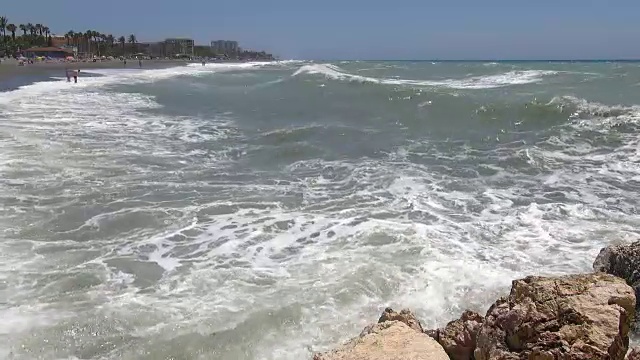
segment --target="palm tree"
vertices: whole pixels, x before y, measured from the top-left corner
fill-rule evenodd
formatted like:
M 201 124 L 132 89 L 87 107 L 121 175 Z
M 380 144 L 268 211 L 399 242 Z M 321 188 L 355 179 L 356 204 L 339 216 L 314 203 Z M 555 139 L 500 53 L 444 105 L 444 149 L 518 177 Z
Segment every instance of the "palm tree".
M 2 38 L 4 42 L 4 38 L 6 35 L 6 30 L 5 30 L 8 23 L 8 18 L 5 16 L 0 16 L 0 30 L 2 33 Z
M 97 53 L 98 56 L 101 56 L 101 49 L 103 42 L 103 37 L 104 35 L 96 31 L 92 31 L 91 33 L 91 37 L 96 45 Z
M 26 38 L 27 32 L 27 26 L 24 24 L 20 24 L 19 27 L 22 32 L 23 30 L 23 36 L 25 36 Z
M 42 36 L 43 34 L 43 25 L 41 24 L 36 24 L 35 26 L 35 30 L 38 35 Z
M 118 39 L 118 41 L 120 44 L 122 48 L 123 56 L 125 52 L 125 50 L 126 38 L 124 36 L 120 36 Z
M 87 30 L 84 34 L 84 38 L 86 39 L 87 47 L 87 53 L 90 53 L 91 51 L 91 40 L 93 32 L 92 30 Z
M 137 45 L 136 47 L 137 40 L 135 35 L 134 34 L 130 34 L 128 38 L 128 42 L 131 44 L 132 48 L 132 52 L 137 52 Z
M 29 32 L 32 36 L 35 36 L 35 28 L 33 24 L 31 23 L 29 23 L 26 25 Z
M 6 24 L 6 29 L 11 32 L 11 36 L 13 41 L 15 42 L 15 33 L 17 29 L 17 28 L 15 24 L 8 24 L 7 26 Z
M 75 35 L 74 31 L 73 30 L 69 30 L 64 36 L 67 41 L 67 45 L 71 45 L 71 39 L 75 39 L 74 35 Z
M 83 34 L 74 32 L 72 38 L 73 36 L 73 44 L 78 48 L 78 52 L 81 52 L 81 48 L 80 47 L 81 41 Z
M 115 43 L 115 39 L 113 35 L 112 34 L 108 34 L 105 38 L 109 51 L 110 54 L 113 55 L 113 48 Z
M 0 31 L 2 35 L 0 39 L 2 44 L 4 45 L 4 52 L 6 53 L 8 49 L 7 48 L 6 29 L 6 25 L 7 27 L 8 20 L 6 16 L 0 16 Z

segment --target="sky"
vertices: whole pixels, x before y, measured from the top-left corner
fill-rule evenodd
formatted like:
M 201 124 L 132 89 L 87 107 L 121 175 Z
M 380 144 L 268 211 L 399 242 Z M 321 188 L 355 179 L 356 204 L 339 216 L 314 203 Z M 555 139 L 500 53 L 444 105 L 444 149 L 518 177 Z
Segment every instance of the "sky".
M 94 30 L 115 36 L 135 34 L 139 41 L 157 41 L 169 37 L 189 37 L 195 39 L 197 44 L 209 44 L 212 39 L 237 40 L 243 48 L 268 51 L 284 59 L 390 59 L 407 60 L 430 59 L 640 59 L 640 0 L 538 0 L 534 1 L 514 0 L 367 0 L 325 0 L 321 1 L 287 0 L 180 0 L 112 0 L 98 3 L 84 0 L 42 0 L 14 1 L 8 0 L 0 4 L 0 14 L 8 17 L 10 23 L 41 23 L 48 26 L 53 33 L 63 34 L 70 30 L 79 31 Z

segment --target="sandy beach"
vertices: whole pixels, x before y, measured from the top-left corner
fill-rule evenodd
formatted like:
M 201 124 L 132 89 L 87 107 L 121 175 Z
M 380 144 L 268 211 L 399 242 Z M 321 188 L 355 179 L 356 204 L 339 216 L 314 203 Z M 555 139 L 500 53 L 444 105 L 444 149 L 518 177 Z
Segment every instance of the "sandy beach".
M 0 66 L 0 91 L 4 91 L 8 90 L 37 81 L 42 81 L 52 76 L 64 76 L 66 68 L 73 69 L 96 69 L 123 68 L 124 64 L 120 60 L 97 62 L 76 62 L 72 63 L 62 62 L 50 62 L 30 64 L 23 66 L 18 66 L 16 60 L 3 60 Z M 142 69 L 153 69 L 173 67 L 187 64 L 189 61 L 177 60 L 144 60 Z M 133 60 L 127 61 L 127 68 L 135 69 L 139 69 L 137 61 Z

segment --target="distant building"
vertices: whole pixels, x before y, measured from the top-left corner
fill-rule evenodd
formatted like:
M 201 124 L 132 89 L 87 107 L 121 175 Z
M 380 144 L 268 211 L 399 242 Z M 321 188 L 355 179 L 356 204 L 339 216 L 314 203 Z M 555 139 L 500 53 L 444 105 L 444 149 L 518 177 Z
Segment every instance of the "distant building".
M 237 41 L 220 40 L 216 40 L 211 42 L 211 47 L 212 51 L 218 54 L 234 54 L 239 52 L 239 46 Z
M 70 45 L 70 40 L 69 40 L 64 36 L 63 36 L 52 34 L 51 36 L 50 34 L 51 42 L 51 46 L 54 47 L 59 47 L 61 48 Z
M 194 55 L 194 48 L 195 44 L 193 39 L 183 38 L 169 38 L 164 40 L 164 44 L 165 56 L 172 57 L 178 55 Z
M 55 47 L 35 47 L 25 50 L 25 56 L 29 58 L 38 57 L 61 58 L 65 58 L 69 56 L 74 56 L 73 50 L 59 48 Z
M 168 56 L 166 54 L 166 47 L 165 42 L 144 42 L 137 44 L 139 53 L 143 53 L 147 56 L 156 58 Z

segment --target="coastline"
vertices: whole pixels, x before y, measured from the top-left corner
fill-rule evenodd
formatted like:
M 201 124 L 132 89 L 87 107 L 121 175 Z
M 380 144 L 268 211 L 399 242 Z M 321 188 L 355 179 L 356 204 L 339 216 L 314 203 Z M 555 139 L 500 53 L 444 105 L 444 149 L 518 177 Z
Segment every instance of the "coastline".
M 16 62 L 7 62 L 3 61 L 0 65 L 0 92 L 11 91 L 23 86 L 43 81 L 50 81 L 54 77 L 64 77 L 66 68 L 73 69 L 124 69 L 122 61 L 88 62 L 64 63 L 66 62 L 39 63 L 22 66 L 18 66 Z M 142 67 L 143 68 L 139 68 L 137 62 L 132 61 L 127 64 L 127 69 L 159 69 L 182 66 L 186 66 L 190 62 L 181 60 L 145 60 Z
M 424 328 L 413 312 L 407 308 L 397 312 L 387 306 L 377 321 L 365 327 L 359 335 L 331 349 L 313 353 L 312 360 L 378 360 L 386 359 L 445 360 L 487 360 L 554 359 L 579 360 L 583 359 L 620 360 L 640 360 L 640 350 L 634 340 L 640 328 L 639 315 L 640 277 L 636 271 L 640 265 L 640 240 L 632 243 L 608 246 L 602 249 L 593 262 L 593 272 L 551 276 L 530 276 L 513 280 L 510 293 L 497 299 L 484 314 L 466 310 L 459 317 L 436 329 Z

